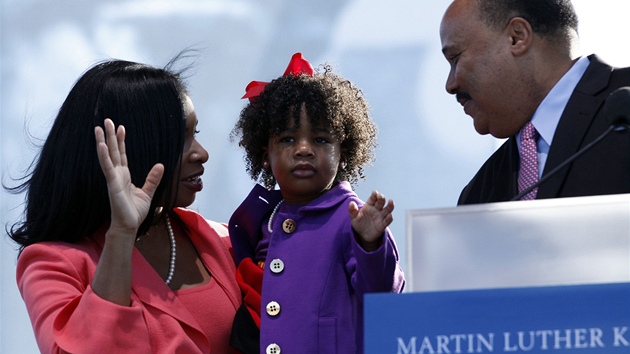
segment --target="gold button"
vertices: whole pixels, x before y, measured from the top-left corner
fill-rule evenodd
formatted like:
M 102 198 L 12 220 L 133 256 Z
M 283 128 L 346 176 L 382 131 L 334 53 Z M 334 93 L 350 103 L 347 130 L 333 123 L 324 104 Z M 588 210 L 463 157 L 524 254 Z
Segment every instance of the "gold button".
M 282 225 L 282 226 L 285 233 L 293 233 L 296 229 L 296 223 L 294 220 L 290 219 L 285 219 Z

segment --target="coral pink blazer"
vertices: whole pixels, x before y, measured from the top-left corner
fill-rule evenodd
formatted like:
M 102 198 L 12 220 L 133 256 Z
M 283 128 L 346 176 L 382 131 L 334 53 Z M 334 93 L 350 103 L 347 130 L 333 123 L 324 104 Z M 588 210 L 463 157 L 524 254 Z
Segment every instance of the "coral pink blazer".
M 137 249 L 132 250 L 132 286 L 131 303 L 129 307 L 117 305 L 101 298 L 94 293 L 90 285 L 103 247 L 105 227 L 76 245 L 63 242 L 43 242 L 26 247 L 18 259 L 17 272 L 17 283 L 27 308 L 40 350 L 44 353 L 203 353 L 212 352 L 211 344 L 203 333 L 197 321 L 143 257 Z M 177 213 L 189 230 L 189 236 L 208 270 L 227 294 L 233 307 L 225 310 L 235 313 L 241 302 L 240 291 L 236 282 L 235 269 L 226 225 L 206 220 L 195 212 L 184 209 L 176 209 Z M 212 299 L 208 298 L 208 306 L 212 306 Z

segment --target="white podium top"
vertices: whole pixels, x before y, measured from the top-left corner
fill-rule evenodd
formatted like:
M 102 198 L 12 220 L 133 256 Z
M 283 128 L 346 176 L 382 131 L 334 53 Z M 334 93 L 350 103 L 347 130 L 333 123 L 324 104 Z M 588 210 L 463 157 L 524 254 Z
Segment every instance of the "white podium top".
M 537 200 L 531 201 L 493 203 L 424 210 L 412 210 L 407 212 L 407 291 L 426 291 L 559 285 L 630 282 L 630 194 L 615 195 Z

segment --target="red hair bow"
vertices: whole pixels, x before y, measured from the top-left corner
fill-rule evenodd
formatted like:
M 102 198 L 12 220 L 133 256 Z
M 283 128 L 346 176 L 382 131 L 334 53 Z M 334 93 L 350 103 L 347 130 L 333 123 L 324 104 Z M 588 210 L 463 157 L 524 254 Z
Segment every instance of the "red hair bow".
M 298 52 L 293 55 L 288 66 L 283 75 L 283 76 L 294 75 L 294 76 L 303 75 L 313 76 L 314 70 L 312 66 L 308 61 L 303 58 L 302 54 Z M 253 99 L 257 98 L 264 89 L 268 82 L 256 81 L 251 81 L 246 88 L 246 92 L 242 99 L 247 98 L 252 102 Z

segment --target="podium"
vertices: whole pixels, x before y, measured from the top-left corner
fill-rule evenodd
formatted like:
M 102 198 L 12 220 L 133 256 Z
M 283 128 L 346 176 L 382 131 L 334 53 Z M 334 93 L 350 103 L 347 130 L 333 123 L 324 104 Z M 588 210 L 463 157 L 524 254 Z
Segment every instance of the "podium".
M 539 353 L 630 353 L 630 194 L 483 204 L 440 209 L 412 210 L 407 212 L 407 289 L 405 294 L 366 294 L 365 299 L 365 353 L 512 353 L 516 352 Z

